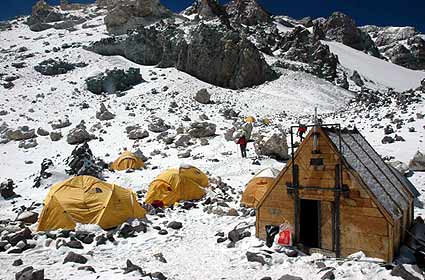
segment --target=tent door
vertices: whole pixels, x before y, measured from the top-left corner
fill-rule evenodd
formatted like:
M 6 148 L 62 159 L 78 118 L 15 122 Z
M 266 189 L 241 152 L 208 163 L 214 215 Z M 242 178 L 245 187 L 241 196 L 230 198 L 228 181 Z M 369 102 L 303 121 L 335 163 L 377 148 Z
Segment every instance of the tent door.
M 307 247 L 312 248 L 320 248 L 320 240 L 321 230 L 320 226 L 321 218 L 321 205 L 320 201 L 312 200 L 308 200 L 300 199 L 300 243 Z

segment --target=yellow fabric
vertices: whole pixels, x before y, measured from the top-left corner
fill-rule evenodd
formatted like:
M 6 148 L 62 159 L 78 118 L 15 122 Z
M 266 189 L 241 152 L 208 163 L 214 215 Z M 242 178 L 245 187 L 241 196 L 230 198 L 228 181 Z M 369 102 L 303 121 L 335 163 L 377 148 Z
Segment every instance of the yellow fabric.
M 146 212 L 140 205 L 134 192 L 116 185 L 107 183 L 91 176 L 77 176 L 52 186 L 44 202 L 44 207 L 41 213 L 37 230 L 42 231 L 60 229 L 74 229 L 76 223 L 89 224 L 97 224 L 104 229 L 108 229 L 119 225 L 130 218 L 143 218 Z
M 263 119 L 263 124 L 266 125 L 270 125 L 271 123 L 270 119 L 266 118 Z
M 129 151 L 126 151 L 123 153 L 111 164 L 110 169 L 119 171 L 131 169 L 141 169 L 145 168 L 144 162 L 138 157 L 134 154 Z
M 241 204 L 251 208 L 256 208 L 256 207 L 268 188 L 272 186 L 275 179 L 274 178 L 266 177 L 253 177 L 249 182 L 246 187 L 245 191 L 243 192 L 241 200 Z
M 160 174 L 150 185 L 145 200 L 146 203 L 151 203 L 155 201 L 162 201 L 165 207 L 173 205 L 173 204 L 182 200 L 196 200 L 202 198 L 205 194 L 204 188 L 208 186 L 208 177 L 200 170 L 194 167 L 189 168 L 169 169 Z
M 256 122 L 256 121 L 255 117 L 251 116 L 249 116 L 245 118 L 245 122 L 248 123 L 252 123 Z

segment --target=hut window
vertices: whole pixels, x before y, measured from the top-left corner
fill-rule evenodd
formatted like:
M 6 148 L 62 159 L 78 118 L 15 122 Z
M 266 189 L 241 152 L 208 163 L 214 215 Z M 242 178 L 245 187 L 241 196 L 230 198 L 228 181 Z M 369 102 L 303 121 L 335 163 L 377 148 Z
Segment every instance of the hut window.
M 324 165 L 323 158 L 311 158 L 310 161 L 310 165 L 313 166 L 322 166 Z

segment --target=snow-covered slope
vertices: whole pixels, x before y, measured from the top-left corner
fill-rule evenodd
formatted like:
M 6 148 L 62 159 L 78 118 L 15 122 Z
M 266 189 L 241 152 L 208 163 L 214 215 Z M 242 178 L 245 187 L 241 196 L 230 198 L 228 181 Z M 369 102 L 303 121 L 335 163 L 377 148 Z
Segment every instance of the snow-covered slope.
M 352 71 L 357 70 L 360 75 L 374 82 L 386 87 L 390 87 L 398 91 L 402 91 L 417 88 L 425 77 L 425 71 L 414 71 L 371 56 L 351 48 L 343 44 L 336 42 L 322 41 L 322 43 L 327 44 L 332 52 L 337 55 L 342 66 L 346 67 Z
M 192 164 L 207 172 L 210 178 L 220 179 L 231 187 L 226 195 L 217 188 L 208 191 L 208 196 L 224 202 L 223 197 L 229 198 L 228 207 L 218 207 L 215 213 L 207 213 L 204 205 L 198 202 L 198 208 L 187 211 L 179 208 L 166 210 L 163 217 L 156 215 L 146 216 L 151 222 L 148 232 L 129 239 L 120 238 L 101 246 L 84 245 L 84 249 L 71 249 L 65 246 L 56 249 L 56 241 L 49 243 L 43 235 L 38 237 L 35 248 L 18 255 L 0 252 L 1 279 L 14 279 L 14 273 L 29 265 L 45 269 L 46 279 L 141 279 L 138 273 L 123 274 L 126 258 L 150 272 L 161 271 L 170 279 L 260 279 L 267 276 L 277 279 L 286 274 L 295 275 L 307 279 L 321 279 L 325 273 L 317 263 L 322 261 L 334 270 L 337 279 L 379 279 L 398 280 L 384 268 L 359 254 L 361 261 L 325 259 L 321 254 L 292 258 L 282 254 L 265 252 L 264 243 L 255 237 L 254 216 L 244 215 L 239 204 L 240 195 L 249 179 L 262 169 L 269 167 L 280 169 L 286 164 L 267 157 L 258 158 L 260 165 L 252 164 L 256 156 L 252 143 L 248 147 L 248 159 L 242 159 L 234 142 L 225 140 L 224 133 L 235 122 L 225 118 L 220 111 L 230 108 L 241 112 L 238 121 L 251 114 L 258 119 L 266 117 L 272 120 L 272 126 L 255 125 L 253 132 L 263 134 L 278 133 L 299 122 L 310 122 L 314 107 L 318 107 L 324 121 L 346 125 L 356 125 L 380 153 L 407 162 L 418 148 L 424 150 L 423 135 L 424 119 L 411 122 L 418 132 L 409 134 L 407 125 L 396 132 L 406 137 L 406 142 L 386 146 L 379 143 L 383 136 L 382 128 L 371 128 L 379 117 L 382 126 L 391 122 L 383 117 L 389 111 L 398 109 L 394 107 L 368 112 L 377 116 L 371 120 L 346 105 L 355 94 L 307 73 L 281 69 L 281 78 L 253 88 L 231 90 L 212 86 L 173 68 L 163 69 L 135 64 L 121 57 L 104 57 L 80 48 L 62 48 L 63 44 L 79 43 L 86 44 L 107 36 L 102 14 L 85 23 L 97 27 L 83 28 L 79 24 L 73 32 L 51 29 L 40 33 L 31 32 L 21 19 L 12 30 L 0 32 L 0 46 L 3 50 L 0 61 L 0 71 L 19 76 L 11 89 L 0 88 L 0 109 L 8 112 L 0 118 L 0 123 L 5 122 L 12 128 L 24 125 L 34 128 L 42 127 L 52 132 L 51 121 L 68 118 L 73 125 L 59 130 L 66 137 L 53 143 L 49 137 L 37 136 L 38 146 L 27 150 L 18 147 L 19 143 L 14 141 L 0 145 L 0 183 L 9 177 L 17 184 L 15 191 L 23 197 L 10 200 L 0 199 L 0 219 L 15 218 L 17 208 L 42 202 L 51 184 L 67 179 L 65 160 L 74 147 L 66 143 L 67 133 L 82 121 L 100 139 L 89 141 L 90 146 L 95 155 L 109 161 L 113 161 L 124 148 L 133 149 L 139 148 L 148 156 L 147 169 L 130 173 L 104 171 L 107 181 L 138 191 L 146 191 L 149 184 L 160 172 L 183 162 Z M 403 69 L 385 62 L 380 63 L 373 58 L 336 43 L 327 42 L 338 55 L 343 66 L 358 70 L 362 76 L 375 79 L 383 86 L 399 86 L 403 89 L 418 86 L 421 73 Z M 148 138 L 136 141 L 127 138 L 125 126 L 137 124 L 146 129 L 152 117 L 159 117 L 172 126 L 170 134 L 176 134 L 179 127 L 187 128 L 191 122 L 181 120 L 187 115 L 193 122 L 205 119 L 217 125 L 217 136 L 208 139 L 208 145 L 201 145 L 200 140 L 192 139 L 193 144 L 187 148 L 176 148 L 158 139 L 158 134 L 151 132 Z M 139 68 L 146 82 L 136 86 L 121 97 L 113 95 L 95 95 L 87 91 L 84 80 L 89 77 L 115 67 L 126 69 L 130 67 Z M 66 74 L 49 77 L 40 75 L 33 67 L 47 58 L 59 58 L 74 62 L 87 62 L 88 67 L 78 68 Z M 251 236 L 236 243 L 235 248 L 226 248 L 227 243 L 217 243 L 217 232 L 227 233 L 240 223 L 248 224 Z M 80 270 L 76 264 L 62 264 L 64 257 L 71 250 L 88 257 L 88 264 L 95 269 L 96 273 Z M 53 160 L 52 177 L 43 181 L 41 188 L 33 188 L 33 180 L 40 170 L 40 164 L 45 157 Z M 117 116 L 111 121 L 100 121 L 94 117 L 102 102 Z M 201 105 L 193 99 L 194 94 L 203 87 L 209 90 L 213 104 Z M 175 220 L 184 223 L 181 230 L 168 229 L 168 235 L 159 235 L 153 226 L 166 227 L 167 222 Z M 246 251 L 257 252 L 270 256 L 264 265 L 247 261 Z M 24 54 L 35 53 L 33 57 L 22 59 L 27 67 L 16 69 L 10 65 L 20 60 L 18 51 L 22 46 L 27 48 Z M 422 104 L 417 104 L 396 117 L 406 118 L 425 111 Z M 412 181 L 425 193 L 422 175 L 415 174 Z M 229 208 L 236 208 L 240 216 L 233 217 L 225 215 Z M 191 150 L 191 158 L 179 159 L 178 153 Z M 12 267 L 12 261 L 21 258 L 25 266 Z M 160 262 L 153 255 L 163 253 L 167 263 Z M 407 81 L 394 82 L 391 76 L 403 76 Z M 89 108 L 81 109 L 82 102 L 89 104 Z M 417 208 L 417 213 L 425 214 L 423 210 Z M 59 47 L 59 52 L 52 51 L 53 47 Z M 173 101 L 178 105 L 171 110 Z M 42 211 L 39 205 L 35 211 Z M 288 31 L 281 26 L 281 31 Z

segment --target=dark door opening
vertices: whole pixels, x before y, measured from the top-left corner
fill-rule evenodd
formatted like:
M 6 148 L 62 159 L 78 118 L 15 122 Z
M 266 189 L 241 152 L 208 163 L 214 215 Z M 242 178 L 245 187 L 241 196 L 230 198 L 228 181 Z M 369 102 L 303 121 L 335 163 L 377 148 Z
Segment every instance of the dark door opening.
M 301 199 L 300 202 L 300 243 L 308 247 L 313 248 L 319 248 L 320 232 L 320 201 L 312 200 L 305 200 Z

